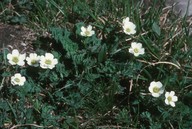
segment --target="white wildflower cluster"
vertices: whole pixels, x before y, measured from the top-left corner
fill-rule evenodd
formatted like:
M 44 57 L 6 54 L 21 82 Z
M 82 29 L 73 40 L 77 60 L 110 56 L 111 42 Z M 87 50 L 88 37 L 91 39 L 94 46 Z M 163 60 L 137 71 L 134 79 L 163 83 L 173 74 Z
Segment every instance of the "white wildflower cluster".
M 164 88 L 161 82 L 159 81 L 155 81 L 151 82 L 149 87 L 148 89 L 153 97 L 160 97 L 164 92 Z M 136 26 L 132 21 L 131 22 L 129 17 L 127 17 L 123 19 L 122 24 L 123 32 L 128 35 L 132 35 L 136 33 Z M 143 55 L 145 53 L 145 49 L 142 47 L 142 43 L 134 42 L 133 43 L 132 41 L 131 46 L 129 49 L 129 53 L 133 54 L 136 57 L 140 56 L 138 55 Z M 169 92 L 166 92 L 165 95 L 165 103 L 168 105 L 172 105 L 170 106 L 175 107 L 175 102 L 179 100 L 178 99 L 176 95 L 175 97 L 175 92 L 173 91 Z M 86 27 L 82 26 L 81 29 L 81 33 L 80 31 L 81 36 L 89 37 L 95 34 L 95 31 L 91 29 L 94 28 L 90 25 L 89 25 Z
M 53 69 L 58 62 L 59 61 L 55 58 L 54 58 L 53 54 L 49 53 L 45 53 L 45 55 L 42 55 L 40 56 L 35 53 L 30 53 L 28 57 L 26 57 L 26 54 L 20 54 L 18 50 L 14 49 L 12 52 L 12 53 L 7 54 L 7 57 L 8 61 L 11 65 L 15 65 L 24 66 L 25 64 L 25 60 L 26 60 L 28 65 L 32 66 L 37 67 L 39 66 L 39 62 L 40 63 L 40 67 L 44 69 Z
M 128 35 L 132 35 L 136 33 L 136 25 L 132 22 L 131 22 L 129 17 L 127 17 L 123 19 L 123 21 L 122 25 L 124 33 Z M 129 53 L 133 54 L 135 57 L 139 57 L 137 56 L 142 55 L 145 53 L 145 49 L 141 47 L 143 46 L 142 45 L 141 43 L 133 42 L 131 44 L 131 48 L 129 49 Z
M 7 54 L 7 58 L 9 63 L 12 65 L 24 66 L 25 65 L 25 61 L 26 59 L 27 63 L 29 66 L 38 67 L 40 63 L 40 67 L 44 69 L 52 69 L 54 68 L 57 63 L 58 65 L 58 60 L 55 58 L 54 58 L 53 54 L 49 53 L 45 53 L 45 55 L 42 55 L 40 56 L 35 53 L 30 53 L 29 56 L 26 57 L 26 54 L 22 54 L 16 49 L 14 49 L 11 53 Z M 27 79 L 20 74 L 21 73 L 16 73 L 15 75 L 11 77 L 11 81 L 12 85 L 17 85 L 22 86 L 26 80 Z
M 124 33 L 128 35 L 132 35 L 136 33 L 136 25 L 132 22 L 131 22 L 129 17 L 127 17 L 123 19 L 123 21 L 122 25 Z M 141 43 L 133 42 L 131 44 L 131 48 L 129 50 L 130 53 L 137 57 L 140 55 L 143 55 L 145 53 L 145 49 L 141 47 L 143 46 L 142 45 Z M 89 25 L 86 27 L 82 26 L 81 29 L 81 33 L 80 31 L 81 36 L 88 37 L 90 37 L 95 34 L 95 31 L 91 29 L 94 28 L 90 25 Z
M 155 82 L 154 80 L 152 83 L 151 81 L 149 88 L 148 88 L 151 93 L 152 96 L 155 97 L 160 97 L 164 92 L 164 88 L 161 82 L 159 81 Z M 131 22 L 129 17 L 125 17 L 127 18 L 124 18 L 122 23 L 123 31 L 124 33 L 128 35 L 132 35 L 136 33 L 136 25 L 132 22 Z M 133 54 L 136 57 L 140 56 L 138 55 L 143 55 L 145 53 L 145 49 L 143 48 L 141 43 L 133 42 L 132 41 L 131 46 L 129 49 L 129 53 Z M 172 105 L 170 106 L 175 107 L 175 102 L 179 100 L 178 99 L 176 95 L 175 97 L 175 92 L 173 91 L 169 92 L 166 92 L 165 95 L 165 103 L 168 105 Z
M 150 92 L 153 97 L 160 97 L 164 92 L 164 88 L 161 82 L 160 81 L 154 82 L 156 81 L 152 81 L 150 84 L 149 88 L 148 88 Z M 165 95 L 165 103 L 168 105 L 172 105 L 170 106 L 175 107 L 175 102 L 178 101 L 178 98 L 179 97 L 175 96 L 175 92 L 173 91 L 169 92 L 166 92 Z

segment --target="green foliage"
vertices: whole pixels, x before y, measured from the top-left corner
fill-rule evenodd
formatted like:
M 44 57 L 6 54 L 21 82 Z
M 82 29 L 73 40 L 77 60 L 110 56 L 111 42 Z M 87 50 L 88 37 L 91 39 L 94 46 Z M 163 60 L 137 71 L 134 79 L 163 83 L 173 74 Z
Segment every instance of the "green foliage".
M 66 52 L 67 56 L 72 56 L 74 52 L 75 54 L 78 48 L 78 45 L 74 43 L 73 42 L 69 37 L 70 36 L 70 32 L 67 31 L 67 30 L 59 28 L 52 28 L 51 30 L 50 28 L 51 34 L 52 32 L 53 38 L 57 41 L 55 42 L 60 42 L 62 45 L 63 49 L 65 49 L 67 53 Z
M 152 26 L 152 30 L 159 36 L 160 36 L 161 32 L 160 28 L 155 21 Z
M 127 1 L 121 0 L 117 1 L 111 0 L 98 0 L 94 1 L 78 0 L 73 1 L 69 0 L 65 1 L 61 0 L 18 0 L 16 3 L 11 0 L 4 0 L 0 5 L 0 9 L 3 10 L 0 17 L 3 22 L 18 24 L 23 24 L 40 32 L 37 39 L 33 44 L 37 55 L 43 55 L 47 52 L 51 53 L 58 59 L 58 63 L 54 69 L 43 69 L 40 67 L 33 67 L 26 65 L 22 67 L 9 65 L 6 55 L 10 52 L 7 49 L 1 50 L 0 57 L 0 88 L 0 128 L 10 128 L 16 126 L 27 128 L 35 128 L 34 124 L 46 128 L 61 128 L 65 129 L 92 128 L 148 128 L 152 129 L 171 128 L 190 128 L 192 124 L 192 105 L 191 101 L 192 95 L 191 88 L 192 78 L 191 56 L 192 58 L 191 41 L 191 36 L 189 36 L 188 23 L 179 19 L 171 18 L 164 25 L 161 20 L 163 13 L 163 2 L 153 1 L 151 8 L 147 9 L 143 3 L 133 0 Z M 164 104 L 165 96 L 155 98 L 148 94 L 148 88 L 151 81 L 161 81 L 167 91 L 174 91 L 179 98 L 175 108 Z M 137 33 L 131 36 L 123 33 L 121 24 L 123 18 L 128 16 L 136 24 Z M 145 54 L 137 57 L 130 53 L 131 42 L 141 42 L 145 50 Z M 16 72 L 20 73 L 28 79 L 23 86 L 14 86 L 10 83 L 10 79 Z M 96 33 L 90 37 L 85 37 L 81 36 L 81 26 L 92 25 Z M 46 30 L 51 36 L 45 37 L 40 34 Z M 8 4 L 12 5 L 16 8 L 7 8 Z

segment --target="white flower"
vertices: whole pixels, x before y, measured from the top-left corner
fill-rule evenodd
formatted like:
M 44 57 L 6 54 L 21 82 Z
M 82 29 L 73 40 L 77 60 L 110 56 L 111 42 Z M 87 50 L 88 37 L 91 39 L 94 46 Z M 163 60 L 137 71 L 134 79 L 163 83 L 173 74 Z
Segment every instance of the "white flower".
M 172 105 L 170 106 L 175 107 L 175 102 L 178 101 L 178 97 L 176 95 L 175 97 L 175 92 L 173 91 L 169 92 L 166 92 L 165 94 L 165 98 L 166 96 L 165 103 L 168 105 Z
M 125 22 L 127 23 L 123 25 L 124 33 L 128 34 L 129 35 L 137 33 L 136 32 L 135 28 L 136 29 L 135 23 L 134 25 L 132 22 Z
M 131 48 L 129 50 L 130 53 L 134 54 L 135 57 L 136 55 L 136 57 L 140 55 L 141 53 L 141 55 L 145 53 L 145 49 L 143 47 L 142 49 L 142 44 L 140 43 L 132 42 L 131 44 Z
M 129 35 L 137 33 L 136 32 L 136 26 L 133 22 L 129 21 L 129 17 L 125 17 L 127 18 L 123 19 L 123 27 L 124 33 L 125 33 Z
M 16 73 L 15 75 L 11 77 L 11 83 L 12 85 L 16 85 L 23 86 L 26 80 L 26 78 L 22 76 L 21 75 L 20 73 Z
M 160 81 L 154 82 L 156 81 L 152 81 L 150 84 L 149 88 L 148 88 L 150 92 L 151 92 L 153 97 L 159 97 L 162 93 L 163 95 L 164 89 L 162 83 Z
M 92 26 L 90 25 L 89 24 L 87 28 L 83 26 L 81 28 L 81 33 L 79 33 L 83 36 L 89 37 L 95 34 L 95 31 L 92 30 Z
M 18 50 L 16 49 L 15 48 L 12 52 L 12 53 L 7 54 L 7 58 L 9 63 L 12 65 L 17 65 L 22 66 L 26 63 L 24 61 L 25 59 L 25 54 L 20 54 Z
M 28 65 L 36 67 L 39 65 L 40 56 L 39 56 L 35 53 L 30 53 L 29 57 L 26 58 L 27 62 Z
M 53 54 L 49 53 L 46 53 L 45 56 L 41 56 L 40 59 L 40 66 L 44 69 L 53 69 L 58 62 L 58 60 L 54 58 Z

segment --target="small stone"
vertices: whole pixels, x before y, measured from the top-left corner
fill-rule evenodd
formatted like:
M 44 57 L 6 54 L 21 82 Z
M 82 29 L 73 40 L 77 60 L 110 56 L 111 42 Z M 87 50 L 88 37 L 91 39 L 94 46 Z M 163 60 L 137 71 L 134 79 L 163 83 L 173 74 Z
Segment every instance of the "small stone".
M 173 11 L 175 14 L 181 16 L 179 17 L 184 17 L 185 15 L 188 16 L 192 16 L 192 0 L 166 0 L 166 6 L 173 6 Z

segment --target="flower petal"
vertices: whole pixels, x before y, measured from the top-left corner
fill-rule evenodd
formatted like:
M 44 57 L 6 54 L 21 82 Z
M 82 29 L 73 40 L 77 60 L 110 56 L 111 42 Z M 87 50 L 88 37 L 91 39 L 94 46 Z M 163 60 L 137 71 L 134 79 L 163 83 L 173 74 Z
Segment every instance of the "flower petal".
M 142 48 L 142 44 L 141 43 L 137 43 L 137 48 L 141 49 Z
M 17 56 L 19 55 L 19 51 L 16 49 L 15 49 L 12 51 L 12 55 Z
M 153 80 L 150 84 L 150 86 L 156 87 L 154 86 L 156 86 L 156 82 L 154 81 Z
M 174 102 L 170 102 L 170 105 L 173 107 L 175 107 L 175 103 Z
M 58 60 L 57 59 L 53 59 L 53 63 L 54 65 L 58 64 Z
M 145 53 L 145 49 L 143 48 L 140 49 L 140 54 L 144 54 Z
M 12 54 L 8 53 L 10 54 L 7 54 L 7 59 L 10 60 L 12 59 Z
M 172 101 L 176 102 L 177 100 L 178 102 L 178 97 L 177 96 L 173 96 L 172 99 Z
M 17 64 L 17 65 L 22 66 L 26 65 L 25 64 L 25 62 L 20 60 Z
M 82 33 L 83 32 L 87 31 L 86 30 L 86 29 L 83 25 L 81 28 Z
M 85 36 L 85 33 L 84 32 L 80 32 L 81 35 L 84 36 Z
M 89 25 L 88 24 L 87 31 L 92 31 L 92 27 L 93 26 Z
M 170 97 L 169 96 L 169 92 L 166 92 L 165 95 L 166 98 Z
M 95 31 L 90 31 L 90 36 L 94 35 L 95 33 Z
M 157 82 L 156 83 L 157 87 L 160 88 L 163 86 L 161 82 L 159 81 Z
M 174 90 L 173 92 L 172 90 L 170 93 L 170 96 L 174 96 L 175 94 Z
M 158 93 L 152 93 L 152 96 L 155 97 L 159 97 L 161 95 Z
M 165 98 L 165 102 L 168 106 L 169 105 L 169 101 L 166 99 Z
M 52 59 L 54 58 L 53 54 L 49 53 L 45 53 L 45 58 Z
M 129 22 L 129 17 L 127 17 L 123 19 L 123 24 L 127 24 L 125 23 Z
M 138 57 L 139 55 L 139 53 L 134 53 L 134 56 Z
M 152 85 L 151 86 L 150 85 L 148 89 L 152 94 L 153 92 L 153 90 L 154 86 Z
M 14 77 L 19 78 L 21 77 L 21 74 L 20 73 L 16 73 L 14 76 Z
M 137 48 L 137 43 L 136 42 L 132 42 L 131 45 L 132 48 Z
M 133 53 L 132 54 L 134 53 L 132 48 L 129 48 L 129 53 Z

